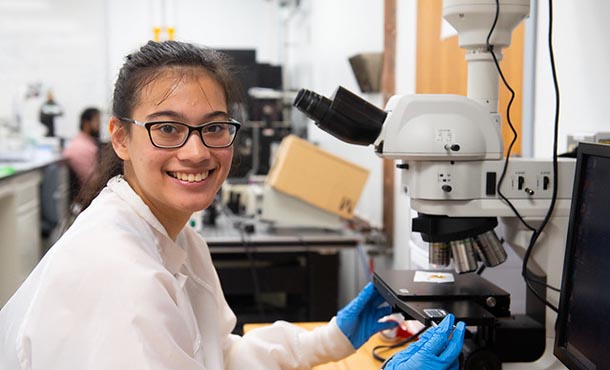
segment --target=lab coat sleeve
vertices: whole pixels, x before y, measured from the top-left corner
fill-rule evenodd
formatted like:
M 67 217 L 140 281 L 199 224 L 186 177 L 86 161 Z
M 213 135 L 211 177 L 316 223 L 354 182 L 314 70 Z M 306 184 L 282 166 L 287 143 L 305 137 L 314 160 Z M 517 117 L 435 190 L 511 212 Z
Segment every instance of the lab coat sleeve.
M 339 360 L 351 354 L 355 351 L 348 339 L 341 332 L 333 318 L 328 324 L 309 331 L 286 322 L 279 321 L 270 326 L 255 329 L 247 333 L 242 337 L 231 335 L 228 340 L 225 358 L 227 370 L 252 369 L 309 369 L 314 366 L 327 362 Z

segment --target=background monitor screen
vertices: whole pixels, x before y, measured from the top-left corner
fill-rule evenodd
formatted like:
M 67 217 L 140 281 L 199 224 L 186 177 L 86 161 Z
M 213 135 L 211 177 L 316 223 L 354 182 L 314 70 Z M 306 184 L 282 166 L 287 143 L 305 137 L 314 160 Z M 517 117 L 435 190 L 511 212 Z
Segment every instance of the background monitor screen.
M 564 265 L 555 348 L 554 353 L 570 370 L 610 369 L 610 363 L 610 267 L 610 146 L 604 145 L 580 143 L 579 148 Z

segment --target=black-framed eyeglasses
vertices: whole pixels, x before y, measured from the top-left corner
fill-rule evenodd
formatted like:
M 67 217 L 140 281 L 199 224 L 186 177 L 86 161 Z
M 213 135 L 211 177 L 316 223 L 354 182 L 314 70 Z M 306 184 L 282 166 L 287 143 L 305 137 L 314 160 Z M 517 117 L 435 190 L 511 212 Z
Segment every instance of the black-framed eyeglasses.
M 117 117 L 121 120 L 138 125 L 146 128 L 148 132 L 151 143 L 158 148 L 169 149 L 180 148 L 185 144 L 193 131 L 197 131 L 204 145 L 209 148 L 226 148 L 231 146 L 241 125 L 239 122 L 231 118 L 225 121 L 216 121 L 210 122 L 197 126 L 191 126 L 181 122 L 173 121 L 165 121 L 143 122 L 128 118 Z

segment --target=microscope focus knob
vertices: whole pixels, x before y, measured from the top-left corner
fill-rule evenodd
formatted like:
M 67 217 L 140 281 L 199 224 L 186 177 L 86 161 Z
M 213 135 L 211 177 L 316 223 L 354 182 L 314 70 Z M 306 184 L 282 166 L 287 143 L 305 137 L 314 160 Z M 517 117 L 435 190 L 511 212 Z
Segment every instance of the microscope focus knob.
M 492 308 L 496 306 L 497 302 L 495 298 L 493 297 L 488 297 L 485 302 L 487 306 Z
M 449 185 L 443 185 L 441 188 L 442 190 L 446 192 L 450 192 L 452 191 L 452 187 Z

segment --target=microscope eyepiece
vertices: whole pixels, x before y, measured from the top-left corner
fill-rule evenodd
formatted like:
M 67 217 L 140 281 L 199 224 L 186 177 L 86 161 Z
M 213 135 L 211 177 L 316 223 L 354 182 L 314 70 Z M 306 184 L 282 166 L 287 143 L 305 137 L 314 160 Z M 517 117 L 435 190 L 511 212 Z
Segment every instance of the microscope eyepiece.
M 301 89 L 298 93 L 293 105 L 316 123 L 320 128 L 341 140 L 350 143 L 360 145 L 371 145 L 379 135 L 387 114 L 382 110 L 340 86 L 330 99 L 309 90 Z
M 326 115 L 331 108 L 332 101 L 327 98 L 316 93 L 310 90 L 300 89 L 293 104 L 297 109 L 306 114 L 306 116 L 313 120 L 318 124 L 319 121 L 324 121 Z

